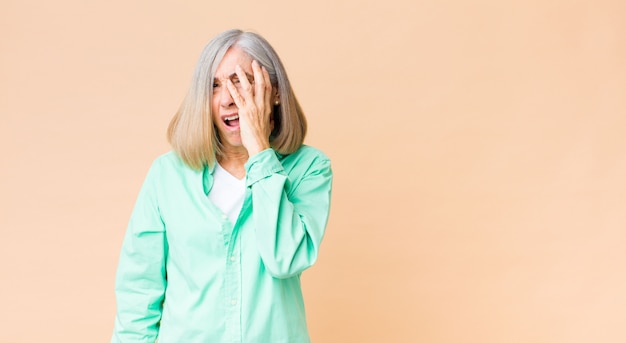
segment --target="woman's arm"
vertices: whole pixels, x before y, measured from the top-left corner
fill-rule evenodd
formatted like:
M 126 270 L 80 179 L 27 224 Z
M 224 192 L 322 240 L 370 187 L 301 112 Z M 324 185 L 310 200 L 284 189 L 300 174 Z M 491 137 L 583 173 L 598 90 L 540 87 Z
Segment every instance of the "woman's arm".
M 122 247 L 116 278 L 116 284 L 115 288 L 117 305 L 114 333 L 111 342 L 150 342 L 154 342 L 158 334 L 158 326 L 161 316 L 166 283 L 165 263 L 168 249 L 164 225 L 161 219 L 156 193 L 157 168 L 153 165 L 148 174 L 139 195 L 132 213 Z
M 264 264 L 269 273 L 276 278 L 287 278 L 298 274 L 314 264 L 317 259 L 320 244 L 324 234 L 329 215 L 332 181 L 332 172 L 329 159 L 320 154 L 308 162 L 305 158 L 296 168 L 302 170 L 302 178 L 289 180 L 286 172 L 272 149 L 267 149 L 252 157 L 246 164 L 248 179 L 247 183 L 252 192 L 252 215 L 256 232 L 257 247 Z

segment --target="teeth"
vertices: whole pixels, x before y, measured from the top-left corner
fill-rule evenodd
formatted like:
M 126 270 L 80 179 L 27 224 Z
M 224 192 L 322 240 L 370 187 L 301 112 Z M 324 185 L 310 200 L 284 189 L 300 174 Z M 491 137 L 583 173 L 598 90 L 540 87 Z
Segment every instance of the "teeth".
M 225 117 L 224 120 L 230 121 L 238 119 L 240 117 L 237 115 L 231 115 L 233 116 Z

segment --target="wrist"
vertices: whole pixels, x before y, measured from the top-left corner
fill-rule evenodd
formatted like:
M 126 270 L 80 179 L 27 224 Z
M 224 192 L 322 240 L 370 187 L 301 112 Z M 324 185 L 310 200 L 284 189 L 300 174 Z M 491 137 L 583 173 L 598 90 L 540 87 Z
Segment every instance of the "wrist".
M 247 148 L 249 157 L 250 157 L 259 153 L 271 147 L 269 143 L 270 142 L 261 142 L 263 143 L 258 143 L 251 147 L 245 147 Z

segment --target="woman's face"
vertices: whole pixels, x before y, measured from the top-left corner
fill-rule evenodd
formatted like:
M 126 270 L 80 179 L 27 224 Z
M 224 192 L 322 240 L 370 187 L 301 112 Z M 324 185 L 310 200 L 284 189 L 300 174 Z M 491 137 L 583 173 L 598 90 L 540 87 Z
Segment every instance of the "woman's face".
M 213 84 L 213 96 L 211 106 L 213 123 L 216 129 L 221 143 L 225 148 L 242 147 L 239 124 L 238 109 L 231 95 L 226 86 L 226 80 L 230 79 L 236 87 L 240 86 L 238 77 L 235 73 L 235 66 L 239 65 L 243 69 L 251 84 L 253 81 L 252 58 L 246 53 L 238 47 L 234 46 L 229 49 L 216 69 Z

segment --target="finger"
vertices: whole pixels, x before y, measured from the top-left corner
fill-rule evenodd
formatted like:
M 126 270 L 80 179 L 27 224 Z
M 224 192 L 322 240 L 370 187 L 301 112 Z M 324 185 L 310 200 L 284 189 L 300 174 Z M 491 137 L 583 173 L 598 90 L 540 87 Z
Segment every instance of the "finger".
M 239 65 L 235 65 L 235 72 L 239 80 L 241 87 L 241 88 L 244 92 L 243 97 L 247 98 L 252 96 L 251 92 L 252 88 L 250 83 L 246 74 L 243 70 Z
M 263 78 L 265 81 L 265 90 L 264 99 L 265 103 L 268 108 L 271 108 L 272 87 L 271 81 L 267 69 L 264 67 L 262 67 Z
M 227 80 L 226 83 L 227 88 L 237 107 L 239 108 L 243 108 L 245 104 L 245 99 L 241 96 L 239 92 L 231 80 Z
M 251 62 L 254 75 L 255 85 L 254 83 L 255 94 L 254 98 L 258 106 L 265 104 L 266 85 L 260 64 L 255 60 Z

